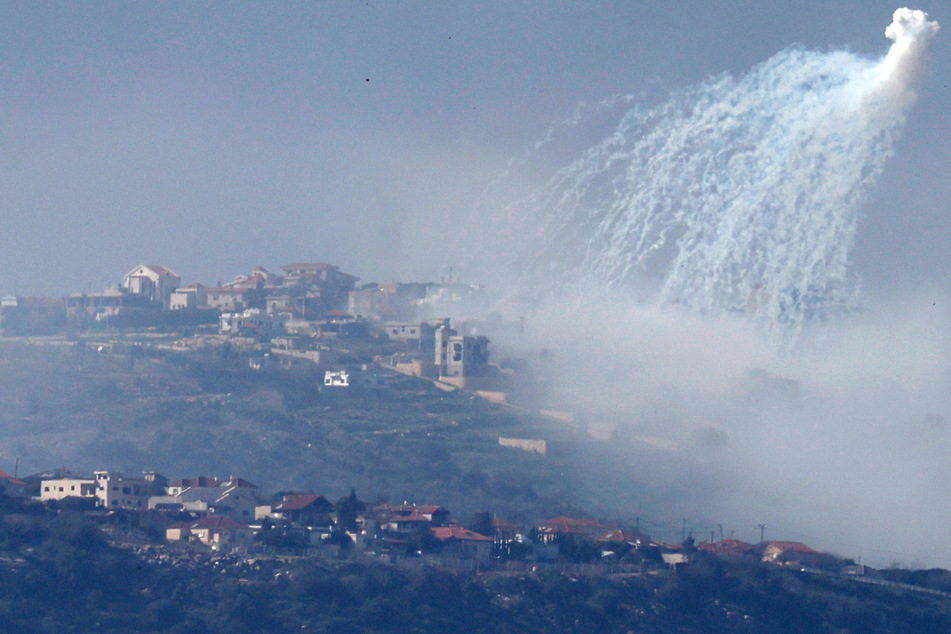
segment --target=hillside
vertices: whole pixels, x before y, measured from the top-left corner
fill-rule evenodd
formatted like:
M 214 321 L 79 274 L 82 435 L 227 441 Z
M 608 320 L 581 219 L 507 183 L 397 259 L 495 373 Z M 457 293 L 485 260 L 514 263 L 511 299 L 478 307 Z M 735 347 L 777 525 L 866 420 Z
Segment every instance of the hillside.
M 74 512 L 51 513 L 37 505 L 20 506 L 6 502 L 0 508 L 0 630 L 22 632 L 98 631 L 103 632 L 285 632 L 306 630 L 341 632 L 417 632 L 440 631 L 495 632 L 942 632 L 951 627 L 946 575 L 919 574 L 923 587 L 859 583 L 844 577 L 808 574 L 755 561 L 701 557 L 679 572 L 581 575 L 552 569 L 536 573 L 456 573 L 418 565 L 391 565 L 365 558 L 343 560 L 218 557 L 187 548 L 147 548 L 138 554 L 110 546 L 99 529 Z
M 493 509 L 517 519 L 567 511 L 582 503 L 584 450 L 552 451 L 547 457 L 498 445 L 499 436 L 559 438 L 571 439 L 577 436 L 571 428 L 460 392 L 442 392 L 427 381 L 395 375 L 386 390 L 319 390 L 322 374 L 313 366 L 252 371 L 243 356 L 224 352 L 190 355 L 129 347 L 112 353 L 98 352 L 95 346 L 29 346 L 6 341 L 0 348 L 0 462 L 10 470 L 18 458 L 20 475 L 58 468 L 87 472 L 96 469 L 120 469 L 132 474 L 150 468 L 174 478 L 195 475 L 240 475 L 266 490 L 307 489 L 338 496 L 354 486 L 365 499 L 435 501 L 457 512 Z

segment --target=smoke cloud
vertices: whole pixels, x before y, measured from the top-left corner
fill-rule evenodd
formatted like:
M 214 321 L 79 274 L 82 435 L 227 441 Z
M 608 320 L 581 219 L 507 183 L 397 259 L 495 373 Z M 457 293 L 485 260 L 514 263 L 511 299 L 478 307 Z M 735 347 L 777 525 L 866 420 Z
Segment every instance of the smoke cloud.
M 513 203 L 505 198 L 558 159 L 553 136 L 486 192 L 461 252 L 476 244 L 469 266 L 477 268 L 488 244 L 500 260 L 492 265 L 519 290 L 494 309 L 512 319 L 530 315 L 523 350 L 550 350 L 539 365 L 550 379 L 554 404 L 578 412 L 582 425 L 612 437 L 613 496 L 633 514 L 691 518 L 698 530 L 725 523 L 737 538 L 755 541 L 764 522 L 773 539 L 796 539 L 881 566 L 893 562 L 951 566 L 951 552 L 935 552 L 951 513 L 942 502 L 951 492 L 951 475 L 941 456 L 951 445 L 951 298 L 938 289 L 915 289 L 900 297 L 880 297 L 862 290 L 848 258 L 863 210 L 906 122 L 926 43 L 939 29 L 923 12 L 900 8 L 885 33 L 894 42 L 885 56 L 872 60 L 846 51 L 785 50 L 739 78 L 726 75 L 666 95 L 614 101 L 626 109 L 606 136 Z M 595 486 L 609 486 L 601 473 Z

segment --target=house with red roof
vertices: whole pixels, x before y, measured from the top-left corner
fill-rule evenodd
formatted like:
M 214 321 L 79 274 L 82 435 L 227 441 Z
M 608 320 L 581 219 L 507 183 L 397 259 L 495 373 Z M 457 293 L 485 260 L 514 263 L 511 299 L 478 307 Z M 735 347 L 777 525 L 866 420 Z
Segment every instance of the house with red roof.
M 514 540 L 516 535 L 520 533 L 522 529 L 519 525 L 508 521 L 497 518 L 493 518 L 490 525 L 496 538 L 505 541 L 509 541 Z
M 801 565 L 809 565 L 815 561 L 820 557 L 820 553 L 800 542 L 786 541 L 770 541 L 765 544 L 762 553 L 762 560 L 765 562 L 794 566 Z
M 211 515 L 193 521 L 176 523 L 166 528 L 166 540 L 171 541 L 189 541 L 202 543 L 216 549 L 226 545 L 235 546 L 249 543 L 253 538 L 253 531 L 248 525 L 225 517 Z
M 607 532 L 610 528 L 594 520 L 576 518 L 565 516 L 560 516 L 537 522 L 535 526 L 539 541 L 543 543 L 551 543 L 562 537 L 571 535 L 579 538 L 593 540 L 598 536 Z
M 433 537 L 443 544 L 443 554 L 461 559 L 474 559 L 486 562 L 492 555 L 493 539 L 460 526 L 445 526 L 443 527 L 431 527 L 430 532 Z
M 325 496 L 311 493 L 288 493 L 283 495 L 281 500 L 274 504 L 258 506 L 255 511 L 256 519 L 272 518 L 272 520 L 285 521 L 295 525 L 306 526 L 330 527 L 333 522 L 331 516 L 334 510 L 334 505 Z
M 633 549 L 653 547 L 658 547 L 659 544 L 647 536 L 636 532 L 620 529 L 616 529 L 598 536 L 595 541 L 603 547 L 607 547 L 615 548 L 623 544 Z
M 128 294 L 142 296 L 166 309 L 170 306 L 171 294 L 180 286 L 181 278 L 168 268 L 160 265 L 152 265 L 140 264 L 126 274 L 123 278 L 120 288 Z
M 434 505 L 399 505 L 395 506 L 384 504 L 376 506 L 372 509 L 375 520 L 381 530 L 393 533 L 413 533 L 422 527 L 445 526 L 449 524 L 450 515 L 448 510 L 443 507 Z
M 281 290 L 275 289 L 274 295 L 281 297 L 285 307 L 304 319 L 312 319 L 335 309 L 345 309 L 350 292 L 359 278 L 341 271 L 337 266 L 325 263 L 314 263 L 298 262 L 281 267 L 284 274 Z M 267 305 L 270 311 L 272 294 L 269 293 Z

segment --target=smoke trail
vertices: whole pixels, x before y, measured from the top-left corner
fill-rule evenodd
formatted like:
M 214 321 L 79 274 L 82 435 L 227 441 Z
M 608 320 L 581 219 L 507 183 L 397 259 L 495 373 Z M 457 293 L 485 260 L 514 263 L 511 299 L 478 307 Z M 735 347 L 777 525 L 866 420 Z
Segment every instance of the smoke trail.
M 724 75 L 672 94 L 661 105 L 629 109 L 609 136 L 558 171 L 544 186 L 505 208 L 497 234 L 512 237 L 502 248 L 527 283 L 560 279 L 563 285 L 626 288 L 661 305 L 680 305 L 700 314 L 742 313 L 757 321 L 774 340 L 794 343 L 808 321 L 855 305 L 859 283 L 849 271 L 849 256 L 862 206 L 883 170 L 915 95 L 912 88 L 924 45 L 939 29 L 923 12 L 899 8 L 885 34 L 894 41 L 886 56 L 874 61 L 844 51 L 821 53 L 795 48 L 783 51 L 739 78 Z

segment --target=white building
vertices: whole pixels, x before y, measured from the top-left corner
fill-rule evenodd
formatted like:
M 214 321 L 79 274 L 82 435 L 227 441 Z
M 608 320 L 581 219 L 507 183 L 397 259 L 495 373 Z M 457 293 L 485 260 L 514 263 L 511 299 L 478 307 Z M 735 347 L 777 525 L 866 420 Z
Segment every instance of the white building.
M 223 313 L 219 319 L 219 333 L 246 336 L 274 336 L 285 333 L 287 320 L 291 317 L 286 313 L 268 313 L 258 309 L 248 309 L 239 313 Z
M 141 264 L 130 271 L 124 276 L 121 287 L 130 294 L 143 296 L 165 308 L 169 307 L 172 293 L 179 287 L 181 280 L 179 276 L 166 267 L 157 265 L 147 265 Z

